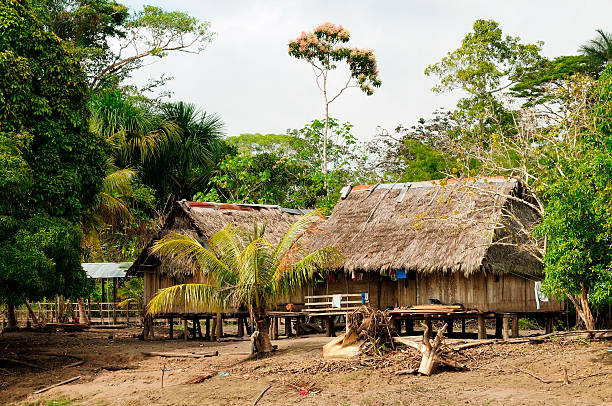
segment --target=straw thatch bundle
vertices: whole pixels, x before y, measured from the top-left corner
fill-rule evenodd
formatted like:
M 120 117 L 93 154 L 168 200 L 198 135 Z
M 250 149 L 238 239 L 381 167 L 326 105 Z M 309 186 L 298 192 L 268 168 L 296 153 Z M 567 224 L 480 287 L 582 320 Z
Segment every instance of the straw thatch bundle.
M 528 237 L 529 231 L 540 220 L 535 211 L 521 200 L 522 185 L 514 179 L 497 178 L 446 181 L 434 181 L 378 185 L 356 186 L 344 191 L 343 199 L 338 202 L 328 220 L 319 224 L 312 240 L 313 248 L 334 244 L 346 258 L 344 269 L 348 271 L 357 270 L 383 272 L 400 269 L 424 272 L 462 272 L 467 276 L 474 272 L 484 270 L 495 272 L 511 271 L 538 276 L 541 272 L 540 261 L 521 247 L 521 244 L 532 244 Z

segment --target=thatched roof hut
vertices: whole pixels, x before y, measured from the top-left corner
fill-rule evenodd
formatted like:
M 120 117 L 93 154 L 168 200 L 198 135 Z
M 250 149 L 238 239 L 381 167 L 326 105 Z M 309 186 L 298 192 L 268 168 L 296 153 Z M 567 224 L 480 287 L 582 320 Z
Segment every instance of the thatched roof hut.
M 192 236 L 204 243 L 215 233 L 230 224 L 241 227 L 248 231 L 252 230 L 255 220 L 260 226 L 265 225 L 266 229 L 266 238 L 272 243 L 277 243 L 288 229 L 305 211 L 294 209 L 289 209 L 274 205 L 240 204 L 234 204 L 203 202 L 188 202 L 184 200 L 176 203 L 171 211 L 166 217 L 160 230 L 138 257 L 130 269 L 131 273 L 146 271 L 150 269 L 155 269 L 155 273 L 181 281 L 191 274 L 191 269 L 171 261 L 160 261 L 156 255 L 150 253 L 154 243 L 163 236 L 172 232 L 176 232 Z
M 499 177 L 434 181 L 356 186 L 346 188 L 328 220 L 318 225 L 319 231 L 315 234 L 314 247 L 319 247 L 334 243 L 346 257 L 345 270 L 378 271 L 385 272 L 398 269 L 413 270 L 421 272 L 462 272 L 466 277 L 476 271 L 504 272 L 508 271 L 540 277 L 542 268 L 535 252 L 530 251 L 533 243 L 522 230 L 532 228 L 539 220 L 537 213 L 524 198 L 522 184 L 514 179 Z

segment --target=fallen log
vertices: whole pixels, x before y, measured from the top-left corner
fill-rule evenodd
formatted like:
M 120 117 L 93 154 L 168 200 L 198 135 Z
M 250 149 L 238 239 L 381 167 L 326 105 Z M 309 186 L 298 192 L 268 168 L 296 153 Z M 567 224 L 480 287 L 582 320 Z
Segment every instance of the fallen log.
M 45 370 L 45 368 L 44 368 L 39 365 L 25 361 L 9 358 L 0 358 L 0 361 L 3 361 L 12 363 L 18 365 L 26 366 L 32 368 L 43 370 Z
M 184 383 L 187 384 L 197 384 L 202 382 L 213 377 L 215 375 L 212 373 L 207 373 L 209 374 L 202 375 L 194 378 Z
M 86 361 L 82 359 L 82 360 L 74 362 L 70 364 L 63 366 L 63 368 L 65 368 L 76 367 L 84 364 L 85 362 Z
M 81 377 L 82 376 L 77 376 L 66 380 L 49 386 L 33 392 L 35 394 L 37 394 L 45 392 L 56 387 L 64 385 L 75 381 L 80 379 Z
M 475 342 L 459 345 L 453 348 L 454 351 L 460 351 L 469 348 L 493 344 L 510 344 L 523 343 L 532 341 L 532 338 L 516 338 L 518 339 L 498 340 L 500 339 L 480 340 Z
M 142 352 L 143 355 L 148 356 L 155 356 L 171 358 L 202 358 L 218 356 L 219 355 L 218 350 L 214 352 L 209 354 L 188 354 L 182 353 L 160 352 Z
M 418 369 L 406 369 L 404 370 L 400 370 L 395 372 L 394 374 L 395 376 L 412 375 L 417 373 L 418 371 Z

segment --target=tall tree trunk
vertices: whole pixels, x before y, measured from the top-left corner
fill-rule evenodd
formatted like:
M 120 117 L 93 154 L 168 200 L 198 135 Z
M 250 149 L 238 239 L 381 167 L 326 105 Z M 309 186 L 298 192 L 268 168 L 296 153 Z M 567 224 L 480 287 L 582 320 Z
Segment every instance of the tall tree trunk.
M 258 353 L 269 353 L 273 351 L 271 340 L 269 333 L 269 323 L 266 314 L 265 309 L 259 308 L 255 308 L 254 313 L 255 322 L 257 330 L 257 334 L 255 339 L 255 343 L 256 349 Z
M 7 329 L 17 329 L 18 327 L 16 314 L 14 305 L 8 305 L 7 308 Z
M 34 325 L 38 325 L 39 323 L 39 321 L 30 304 L 27 300 L 25 303 L 28 311 L 28 313 Z
M 581 294 L 577 297 L 571 294 L 566 294 L 575 307 L 578 315 L 585 325 L 586 330 L 595 330 L 595 318 L 594 318 L 588 302 L 588 289 L 581 283 Z
M 78 303 L 78 307 L 79 323 L 82 324 L 90 324 L 90 321 L 85 308 L 84 303 L 82 298 L 78 298 L 77 303 Z
M 327 151 L 329 123 L 329 105 L 327 101 L 327 97 L 325 94 L 325 125 L 323 141 L 323 167 L 322 169 L 324 177 L 324 187 L 327 195 Z

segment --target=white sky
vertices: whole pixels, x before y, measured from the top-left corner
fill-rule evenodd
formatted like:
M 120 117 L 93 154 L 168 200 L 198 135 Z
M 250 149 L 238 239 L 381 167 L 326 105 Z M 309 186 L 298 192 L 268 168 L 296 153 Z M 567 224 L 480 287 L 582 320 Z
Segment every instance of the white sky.
M 479 18 L 499 21 L 504 34 L 521 37 L 524 42 L 545 41 L 543 52 L 546 56 L 575 54 L 579 45 L 594 37 L 595 29 L 612 30 L 608 22 L 612 14 L 612 1 L 580 0 L 515 0 L 495 1 L 487 0 L 321 1 L 244 1 L 194 0 L 156 1 L 125 0 L 120 2 L 137 9 L 143 4 L 152 4 L 170 10 L 186 11 L 199 19 L 210 21 L 217 37 L 201 55 L 181 53 L 173 55 L 138 72 L 133 80 L 141 82 L 162 72 L 174 77 L 165 87 L 173 93 L 173 99 L 196 103 L 206 111 L 220 114 L 225 121 L 228 135 L 244 133 L 284 133 L 287 128 L 300 128 L 309 121 L 323 116 L 322 96 L 315 84 L 313 72 L 307 62 L 290 57 L 287 53 L 288 41 L 326 21 L 341 24 L 351 32 L 351 46 L 374 49 L 383 86 L 372 96 L 367 96 L 356 89 L 350 89 L 331 105 L 330 115 L 354 124 L 354 134 L 364 140 L 371 138 L 379 126 L 391 130 L 398 124 L 413 125 L 419 117 L 428 117 L 436 108 L 453 106 L 458 95 L 436 94 L 430 91 L 436 79 L 425 76 L 423 72 L 427 65 L 438 61 L 449 51 L 456 49 L 464 35 L 471 30 L 473 21 Z

